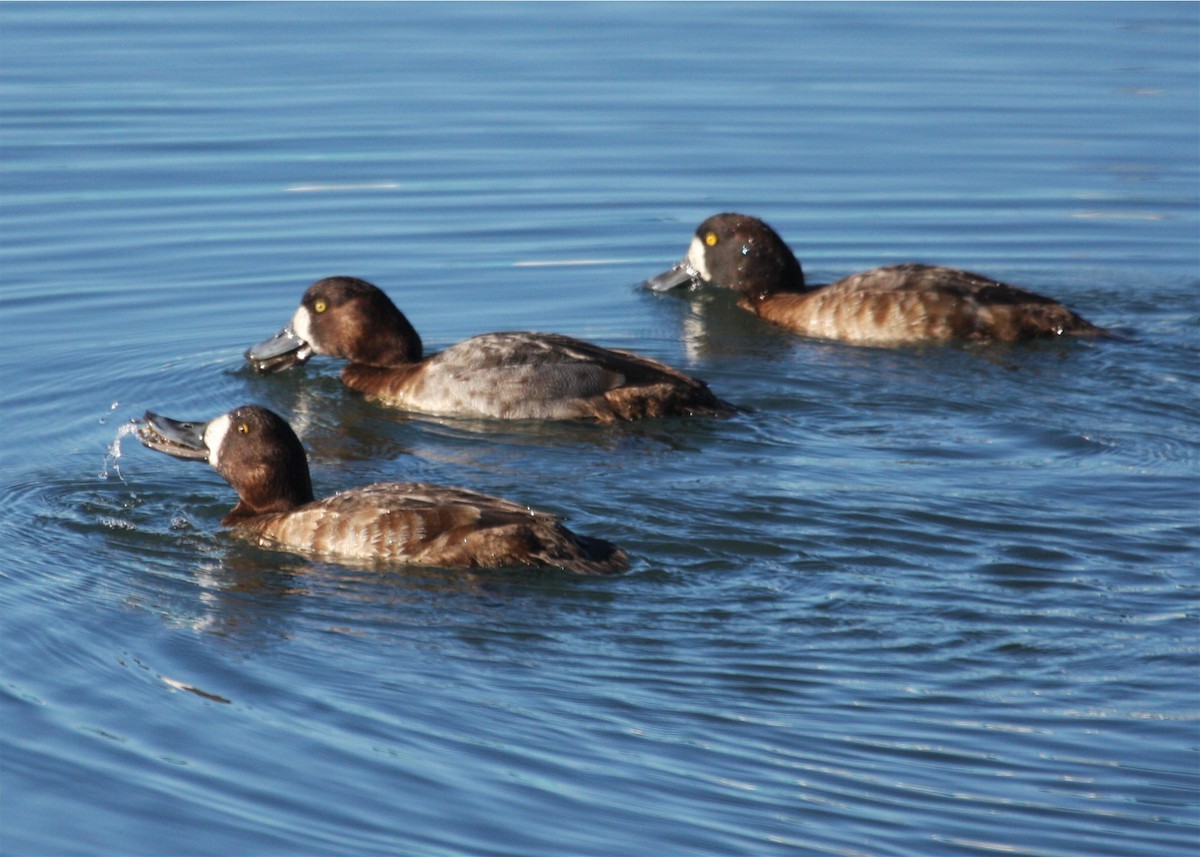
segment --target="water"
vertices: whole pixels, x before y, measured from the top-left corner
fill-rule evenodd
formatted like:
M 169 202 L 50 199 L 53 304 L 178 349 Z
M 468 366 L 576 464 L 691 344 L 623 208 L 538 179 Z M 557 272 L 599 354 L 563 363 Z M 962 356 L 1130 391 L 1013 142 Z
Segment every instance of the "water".
M 5 854 L 840 855 L 1184 855 L 1200 845 L 1198 625 L 1200 220 L 1200 14 L 1194 4 L 898 6 L 750 5 L 37 5 L 0 6 L 0 211 L 3 455 L 1 849 Z M 630 574 L 600 581 L 552 573 L 365 572 L 258 549 L 218 527 L 234 495 L 210 468 L 150 453 L 122 433 L 146 409 L 201 419 L 254 400 L 287 415 L 308 447 L 318 492 L 396 478 L 464 485 L 565 514 L 578 531 L 615 540 L 635 557 Z M 406 419 L 366 404 L 339 385 L 333 362 L 265 379 L 243 369 L 240 351 L 279 328 L 310 281 L 336 272 L 368 278 L 389 291 L 433 348 L 491 329 L 550 329 L 646 353 L 688 369 L 749 411 L 730 421 L 664 421 L 609 428 Z M 999 348 L 866 349 L 804 341 L 768 328 L 725 303 L 646 294 L 634 285 L 678 258 L 701 218 L 730 208 L 762 215 L 788 239 L 815 283 L 890 261 L 960 264 L 1053 295 L 1123 339 Z

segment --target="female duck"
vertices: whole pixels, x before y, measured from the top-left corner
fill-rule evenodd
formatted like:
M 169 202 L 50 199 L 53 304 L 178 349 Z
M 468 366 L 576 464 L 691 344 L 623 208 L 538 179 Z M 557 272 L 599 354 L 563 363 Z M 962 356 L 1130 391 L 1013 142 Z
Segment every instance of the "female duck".
M 606 423 L 667 415 L 730 415 L 735 409 L 712 395 L 706 384 L 659 362 L 625 351 L 611 350 L 561 335 L 519 332 L 483 334 L 424 358 L 420 338 L 405 316 L 382 291 L 364 280 L 335 276 L 317 282 L 307 290 L 289 325 L 274 337 L 248 349 L 245 356 L 257 369 L 276 371 L 307 360 L 315 353 L 348 359 L 350 363 L 342 372 L 343 383 L 386 405 L 431 415 L 523 419 L 588 419 Z
M 675 267 L 645 282 L 654 291 L 665 291 L 689 283 L 708 283 L 732 289 L 739 294 L 739 305 L 760 317 L 807 336 L 879 345 L 926 341 L 964 341 L 1007 342 L 1059 335 L 1097 335 L 1105 332 L 1049 298 L 966 271 L 938 266 L 907 264 L 872 269 L 824 286 L 806 286 L 800 263 L 776 232 L 761 220 L 747 215 L 728 213 L 711 216 L 697 228 L 685 258 Z
M 206 423 L 176 421 L 147 411 L 137 434 L 145 446 L 182 459 L 206 460 L 233 486 L 240 500 L 221 522 L 264 543 L 299 553 L 327 556 L 336 559 L 446 567 L 495 568 L 514 566 L 555 566 L 580 574 L 611 574 L 626 568 L 627 555 L 606 541 L 573 534 L 553 516 L 510 501 L 457 488 L 414 483 L 382 483 L 346 491 L 315 501 L 304 449 L 287 422 L 269 410 L 253 405 L 242 407 Z

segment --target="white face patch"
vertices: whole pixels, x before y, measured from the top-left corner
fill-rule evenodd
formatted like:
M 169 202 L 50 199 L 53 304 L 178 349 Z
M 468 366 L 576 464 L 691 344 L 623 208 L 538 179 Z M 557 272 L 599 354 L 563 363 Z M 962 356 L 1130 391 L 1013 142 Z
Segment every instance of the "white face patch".
M 700 239 L 699 236 L 694 236 L 690 244 L 685 260 L 687 265 L 699 275 L 703 280 L 711 282 L 711 277 L 705 261 L 706 252 L 707 248 Z
M 203 438 L 205 444 L 209 451 L 208 463 L 215 468 L 218 464 L 220 449 L 232 424 L 232 418 L 227 414 L 211 421 L 205 428 Z
M 311 315 L 309 310 L 305 306 L 301 305 L 296 311 L 291 322 L 291 326 L 292 332 L 310 346 L 312 346 L 311 323 Z

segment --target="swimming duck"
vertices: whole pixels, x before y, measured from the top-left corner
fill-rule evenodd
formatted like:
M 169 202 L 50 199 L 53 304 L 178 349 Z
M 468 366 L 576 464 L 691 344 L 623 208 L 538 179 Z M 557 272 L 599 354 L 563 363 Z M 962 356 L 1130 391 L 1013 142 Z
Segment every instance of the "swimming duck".
M 139 440 L 149 448 L 182 459 L 207 461 L 233 486 L 240 500 L 220 523 L 272 547 L 337 559 L 444 567 L 495 568 L 514 566 L 555 566 L 580 574 L 611 574 L 626 568 L 627 555 L 608 542 L 572 533 L 553 516 L 510 501 L 460 488 L 414 483 L 381 483 L 344 491 L 320 500 L 315 499 L 304 449 L 288 423 L 272 411 L 249 404 L 207 422 L 178 421 L 147 411 L 138 429 Z
M 604 423 L 670 415 L 728 416 L 736 409 L 712 395 L 706 384 L 664 364 L 626 351 L 608 349 L 562 335 L 524 332 L 491 333 L 472 337 L 439 353 L 424 356 L 420 337 L 404 315 L 381 289 L 364 280 L 348 277 L 329 277 L 308 287 L 290 323 L 274 337 L 247 349 L 245 357 L 259 371 L 279 371 L 320 354 L 350 360 L 342 372 L 343 383 L 386 405 L 429 415 L 522 419 L 587 419 Z
M 925 341 L 965 341 L 1006 342 L 1061 335 L 1097 335 L 1105 332 L 1052 299 L 963 270 L 920 264 L 902 264 L 872 269 L 823 286 L 806 286 L 800 263 L 778 234 L 762 220 L 744 214 L 724 213 L 709 217 L 696 229 L 685 258 L 673 268 L 644 282 L 646 287 L 661 292 L 689 283 L 708 283 L 736 291 L 740 306 L 764 319 L 808 336 L 865 344 L 883 345 Z

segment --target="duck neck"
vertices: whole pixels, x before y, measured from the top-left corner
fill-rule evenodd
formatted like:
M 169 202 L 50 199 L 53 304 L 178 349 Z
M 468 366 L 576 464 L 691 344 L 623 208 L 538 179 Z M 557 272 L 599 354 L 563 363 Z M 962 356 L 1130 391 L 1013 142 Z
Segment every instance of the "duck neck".
M 783 268 L 779 280 L 780 285 L 777 291 L 796 293 L 801 293 L 809 291 L 800 262 L 789 251 L 787 258 L 783 260 Z
M 739 277 L 733 288 L 750 303 L 756 304 L 776 293 L 804 293 L 808 290 L 800 263 L 785 245 L 763 249 L 744 269 L 739 270 Z
M 400 392 L 414 374 L 423 367 L 418 361 L 389 366 L 377 366 L 360 363 L 351 363 L 343 368 L 341 375 L 342 380 L 345 385 L 367 395 L 390 399 L 400 398 Z
M 276 464 L 263 470 L 271 475 L 265 480 L 245 479 L 246 473 L 239 474 L 239 502 L 222 520 L 222 525 L 231 526 L 262 515 L 289 512 L 315 500 L 306 460 L 301 458 L 291 464 L 291 470 Z
M 368 339 L 361 353 L 356 353 L 352 358 L 352 363 L 359 363 L 376 367 L 398 367 L 419 363 L 423 356 L 423 345 L 419 335 L 403 313 L 393 306 L 389 306 L 381 321 L 386 325 L 387 335 Z
M 382 368 L 402 367 L 419 363 L 423 355 L 422 341 L 405 319 L 403 328 L 398 325 L 390 330 L 388 335 L 369 338 L 357 345 L 352 354 L 348 355 L 352 365 Z

